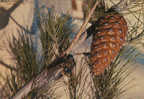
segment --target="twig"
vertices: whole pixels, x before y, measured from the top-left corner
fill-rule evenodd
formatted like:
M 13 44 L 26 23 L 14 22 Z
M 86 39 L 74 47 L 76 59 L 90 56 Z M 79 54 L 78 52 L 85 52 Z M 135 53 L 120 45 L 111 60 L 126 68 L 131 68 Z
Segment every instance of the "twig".
M 72 48 L 76 42 L 77 42 L 81 35 L 85 30 L 86 29 L 86 25 L 87 25 L 94 11 L 99 3 L 97 2 L 99 1 L 97 1 L 89 13 L 86 19 L 80 29 L 80 30 L 72 41 L 72 42 L 68 49 L 62 53 L 62 56 L 66 55 L 64 54 L 69 54 L 72 49 Z
M 21 99 L 29 93 L 32 89 L 31 87 L 33 83 L 33 81 L 32 79 L 29 83 L 24 86 L 21 90 L 17 92 L 15 96 L 10 99 Z
M 143 37 L 144 35 L 144 29 L 141 33 L 134 37 L 127 41 L 129 42 L 127 43 L 131 43 L 137 40 L 138 39 Z
M 16 71 L 16 68 L 13 67 L 9 65 L 2 61 L 0 61 L 0 64 L 4 67 L 11 70 Z
M 74 63 L 74 61 L 73 58 L 69 57 L 69 59 L 66 55 L 66 57 L 60 57 L 55 59 L 47 68 L 43 69 L 41 73 L 39 74 L 29 82 L 25 85 L 12 97 L 10 98 L 13 99 L 21 99 L 34 89 L 36 88 L 40 88 L 44 85 L 49 84 L 56 80 L 61 78 L 62 76 L 61 77 L 62 71 L 62 64 L 63 66 L 65 62 L 66 63 L 71 64 L 69 63 L 69 62 L 73 61 L 72 63 Z M 72 64 L 70 65 L 74 65 Z
M 27 29 L 16 21 L 12 16 L 10 16 L 11 20 L 22 30 L 23 30 L 27 33 L 33 33 Z
M 41 83 L 39 84 L 39 82 L 46 83 L 45 82 L 46 79 L 50 79 L 56 72 L 57 71 L 61 69 L 63 67 L 56 65 L 57 64 L 60 62 L 62 62 L 61 59 L 57 59 L 59 60 L 54 61 L 55 64 L 51 64 L 49 68 L 50 69 L 44 70 L 38 75 L 37 76 L 35 79 L 33 79 L 21 89 L 15 94 L 16 95 L 11 98 L 12 99 L 20 99 L 28 94 L 32 89 L 40 86 L 41 84 Z M 67 50 L 62 53 L 62 57 L 63 56 L 70 53 L 71 50 L 74 44 L 77 42 L 81 35 L 85 30 L 86 26 L 88 23 L 88 22 L 90 19 L 93 13 L 96 8 L 97 4 L 98 6 L 98 0 L 93 7 L 88 15 L 88 16 L 81 27 L 80 30 L 76 36 L 73 40 L 71 44 Z M 37 81 L 38 78 L 39 79 L 41 80 L 38 80 L 38 82 L 35 82 L 39 85 L 34 86 L 36 87 L 31 86 L 33 85 L 33 82 Z M 57 77 L 54 78 L 57 79 Z

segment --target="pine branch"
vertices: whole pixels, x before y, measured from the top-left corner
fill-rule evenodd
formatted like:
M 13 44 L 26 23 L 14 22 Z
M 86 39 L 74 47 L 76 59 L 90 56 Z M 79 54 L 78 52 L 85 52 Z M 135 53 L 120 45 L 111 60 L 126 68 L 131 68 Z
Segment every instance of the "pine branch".
M 66 54 L 69 54 L 72 49 L 72 48 L 76 42 L 77 42 L 81 35 L 85 30 L 88 23 L 91 17 L 94 12 L 94 11 L 99 3 L 98 1 L 97 1 L 89 13 L 86 19 L 80 29 L 80 30 L 72 41 L 71 45 L 70 45 L 68 49 L 67 47 L 67 50 L 62 53 L 62 56 Z
M 12 97 L 10 98 L 13 99 L 21 99 L 25 96 L 27 96 L 27 94 L 33 90 L 33 89 L 42 87 L 44 85 L 49 84 L 56 80 L 61 78 L 62 76 L 60 75 L 64 75 L 62 73 L 63 69 L 62 71 L 62 66 L 66 63 L 70 64 L 69 63 L 69 61 L 71 65 L 71 62 L 74 63 L 72 58 L 68 56 L 65 57 L 60 57 L 55 59 L 48 67 L 49 68 L 42 69 L 44 70 L 33 79 L 30 81 L 25 85 Z
M 61 72 L 59 72 L 59 74 L 54 77 L 55 73 L 57 73 L 59 70 L 62 71 L 62 67 L 58 65 L 60 64 L 57 63 L 61 62 L 61 58 L 62 58 L 66 55 L 64 54 L 69 54 L 74 44 L 77 42 L 81 35 L 83 33 L 88 22 L 95 9 L 98 4 L 98 3 L 97 1 L 91 10 L 88 16 L 82 26 L 79 32 L 76 36 L 67 50 L 63 52 L 61 57 L 56 59 L 57 60 L 54 60 L 52 64 L 51 63 L 45 71 L 45 69 L 38 75 L 28 83 L 19 90 L 11 99 L 20 99 L 25 96 L 31 91 L 35 88 L 40 87 L 46 83 L 49 84 L 47 83 L 52 83 L 50 82 L 53 81 L 57 79 L 59 79 L 59 77 L 61 74 Z M 51 80 L 47 80 L 49 79 L 53 79 Z M 35 84 L 32 83 L 34 82 L 36 83 Z M 65 60 L 64 64 L 66 62 Z M 34 81 L 38 81 L 36 82 Z M 49 82 L 47 81 L 51 81 Z M 33 86 L 34 84 L 35 86 Z M 57 62 L 58 61 L 60 62 Z

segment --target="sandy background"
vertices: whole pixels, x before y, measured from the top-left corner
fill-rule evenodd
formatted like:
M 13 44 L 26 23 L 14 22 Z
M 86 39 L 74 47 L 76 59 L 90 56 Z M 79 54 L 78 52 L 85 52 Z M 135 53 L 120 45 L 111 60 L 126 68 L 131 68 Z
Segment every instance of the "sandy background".
M 12 58 L 10 54 L 10 52 L 9 54 L 7 50 L 8 48 L 7 43 L 8 37 L 12 37 L 10 36 L 15 35 L 15 37 L 18 37 L 18 30 L 20 29 L 18 25 L 17 25 L 10 17 L 9 22 L 6 26 L 6 27 L 0 30 L 0 49 L 1 47 L 0 54 L 0 59 L 2 60 L 9 65 L 10 64 L 11 66 L 14 62 L 13 63 Z M 27 2 L 24 2 L 17 7 L 11 14 L 11 15 L 15 20 L 16 22 L 26 28 L 27 27 L 29 27 L 30 29 L 33 19 L 32 21 L 33 17 L 33 13 L 34 7 L 33 0 L 27 0 Z M 11 2 L 7 3 L 0 3 L 0 7 L 5 7 L 3 8 L 8 9 L 12 7 L 15 2 Z M 9 72 L 7 68 L 6 68 L 2 65 L 0 63 L 0 71 L 2 74 L 2 76 L 4 76 Z
M 144 72 L 144 59 L 140 57 L 137 58 L 137 63 L 128 65 L 131 68 L 136 67 L 136 68 L 128 79 L 132 79 L 134 80 L 128 85 L 133 87 L 127 91 L 126 95 L 120 97 L 120 99 L 144 99 L 144 76 L 143 78 Z M 34 8 L 34 0 L 25 0 L 22 4 L 17 7 L 11 15 L 18 23 L 25 27 L 27 26 L 30 28 L 33 22 Z M 75 17 L 82 17 L 82 10 L 80 4 L 81 4 L 81 0 L 77 0 L 77 4 L 79 5 L 79 10 L 77 11 L 72 11 L 71 7 L 71 3 L 70 0 L 41 0 L 40 4 L 39 2 L 39 7 L 42 7 L 46 5 L 46 7 L 54 7 L 56 8 L 58 13 L 64 13 L 68 12 L 70 13 Z M 19 27 L 10 19 L 9 23 L 4 29 L 0 30 L 0 47 L 1 45 L 3 50 L 0 51 L 0 59 L 4 60 L 7 64 L 11 64 L 15 63 L 10 59 L 12 58 L 10 54 L 5 50 L 7 48 L 7 44 L 3 42 L 7 41 L 7 34 L 9 37 L 12 33 L 13 34 L 16 36 L 17 36 L 17 30 Z M 77 52 L 89 51 L 89 45 L 90 47 L 91 38 L 89 38 L 89 39 L 81 44 L 82 43 L 77 44 L 74 49 L 78 49 Z M 60 88 L 57 92 L 58 99 L 68 99 L 68 97 L 61 93 L 64 93 L 64 89 Z M 75 56 L 75 60 L 77 61 L 77 66 L 79 66 L 83 64 L 82 59 L 83 56 Z M 4 67 L 1 64 L 0 66 L 0 72 L 2 72 L 4 76 L 8 73 L 8 70 Z M 7 9 L 13 5 L 13 3 L 0 3 L 0 6 L 2 6 Z M 129 23 L 129 20 L 133 20 L 131 24 L 134 24 L 135 22 L 135 18 L 131 16 L 125 16 L 125 17 Z M 135 45 L 136 48 L 137 46 L 139 52 L 143 55 L 144 55 L 144 51 L 142 46 L 138 45 L 140 46 Z M 74 22 L 79 26 L 82 22 L 77 20 L 77 21 Z M 108 5 L 111 6 L 111 4 Z M 75 50 L 72 51 L 75 52 Z M 85 66 L 84 64 L 83 66 Z M 65 97 L 67 98 L 64 98 Z

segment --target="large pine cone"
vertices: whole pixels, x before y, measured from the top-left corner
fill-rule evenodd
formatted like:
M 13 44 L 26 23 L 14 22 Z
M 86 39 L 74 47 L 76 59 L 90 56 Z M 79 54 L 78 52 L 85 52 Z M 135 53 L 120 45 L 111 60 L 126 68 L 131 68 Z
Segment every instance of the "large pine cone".
M 91 58 L 90 58 L 92 65 L 92 71 L 94 74 L 95 75 L 99 75 L 103 73 L 104 71 L 110 64 L 118 54 L 121 48 L 125 41 L 126 34 L 128 30 L 127 24 L 123 16 L 122 17 L 119 13 L 112 11 L 108 11 L 105 16 L 101 17 L 92 25 L 93 31 L 93 38 L 91 46 Z

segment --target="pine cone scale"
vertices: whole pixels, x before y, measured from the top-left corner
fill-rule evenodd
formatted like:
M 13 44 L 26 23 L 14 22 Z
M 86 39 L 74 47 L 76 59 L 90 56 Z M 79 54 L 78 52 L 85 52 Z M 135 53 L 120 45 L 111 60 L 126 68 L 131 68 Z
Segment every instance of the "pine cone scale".
M 126 34 L 128 29 L 127 24 L 123 16 L 122 17 L 119 13 L 113 12 L 115 13 L 108 13 L 104 16 L 99 18 L 93 25 L 95 25 L 95 28 L 93 32 L 93 37 L 91 47 L 91 58 L 90 58 L 92 66 L 92 72 L 96 75 L 102 74 L 104 71 L 110 64 L 118 54 L 121 48 L 125 41 Z

